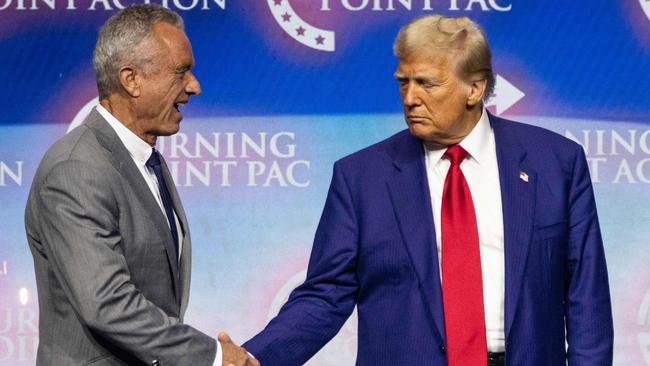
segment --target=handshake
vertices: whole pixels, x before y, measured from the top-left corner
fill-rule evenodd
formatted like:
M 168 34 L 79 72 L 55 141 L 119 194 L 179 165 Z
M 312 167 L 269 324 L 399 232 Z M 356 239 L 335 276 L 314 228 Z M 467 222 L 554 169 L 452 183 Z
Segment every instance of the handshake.
M 260 366 L 260 363 L 242 347 L 239 346 L 234 343 L 227 333 L 223 332 L 219 332 L 217 339 L 221 345 L 222 353 L 222 366 Z

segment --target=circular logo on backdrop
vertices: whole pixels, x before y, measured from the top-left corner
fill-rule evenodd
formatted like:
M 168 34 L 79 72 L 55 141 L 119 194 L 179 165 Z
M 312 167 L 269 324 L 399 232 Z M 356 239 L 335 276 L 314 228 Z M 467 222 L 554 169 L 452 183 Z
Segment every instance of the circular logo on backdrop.
M 640 349 L 642 355 L 646 364 L 646 365 L 650 365 L 650 289 L 648 289 L 645 294 L 640 306 L 638 314 L 637 323 L 639 326 L 639 331 L 637 335 L 638 342 Z
M 650 21 L 650 0 L 639 0 L 640 5 L 649 21 Z
M 295 40 L 308 47 L 319 50 L 331 52 L 335 51 L 335 32 L 328 30 L 318 28 L 311 25 L 302 19 L 295 11 L 290 4 L 288 0 L 266 0 L 275 20 L 285 32 Z

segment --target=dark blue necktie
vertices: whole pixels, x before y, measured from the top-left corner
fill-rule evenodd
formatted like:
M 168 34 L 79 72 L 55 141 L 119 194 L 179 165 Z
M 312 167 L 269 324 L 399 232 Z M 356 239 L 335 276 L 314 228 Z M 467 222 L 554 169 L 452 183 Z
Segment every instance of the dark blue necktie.
M 170 228 L 174 244 L 176 258 L 178 259 L 178 235 L 171 197 L 163 176 L 160 154 L 154 149 L 152 149 L 152 153 L 150 157 L 146 162 L 146 166 L 152 168 L 156 176 L 158 182 L 158 186 L 160 194 Z

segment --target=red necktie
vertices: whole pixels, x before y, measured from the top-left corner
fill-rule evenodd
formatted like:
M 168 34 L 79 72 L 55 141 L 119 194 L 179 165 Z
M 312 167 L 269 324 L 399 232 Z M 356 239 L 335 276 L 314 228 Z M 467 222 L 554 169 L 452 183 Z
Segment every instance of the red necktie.
M 448 366 L 487 366 L 487 351 L 479 241 L 475 212 L 470 190 L 459 165 L 469 154 L 459 145 L 452 145 L 444 154 L 452 162 L 445 180 L 442 201 L 441 235 L 442 239 L 442 285 L 448 361 Z

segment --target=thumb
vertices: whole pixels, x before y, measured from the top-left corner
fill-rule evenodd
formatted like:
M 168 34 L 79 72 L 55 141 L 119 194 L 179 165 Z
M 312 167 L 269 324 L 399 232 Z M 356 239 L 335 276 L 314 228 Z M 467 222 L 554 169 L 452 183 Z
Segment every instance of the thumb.
M 225 332 L 221 332 L 218 334 L 218 338 L 217 338 L 220 343 L 233 343 L 229 335 Z M 230 366 L 229 364 L 228 366 Z

